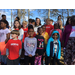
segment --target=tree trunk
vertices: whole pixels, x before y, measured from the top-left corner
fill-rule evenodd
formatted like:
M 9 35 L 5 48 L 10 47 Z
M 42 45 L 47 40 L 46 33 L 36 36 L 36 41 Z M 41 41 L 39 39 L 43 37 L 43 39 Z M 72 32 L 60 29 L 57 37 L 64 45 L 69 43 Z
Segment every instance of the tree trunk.
M 69 9 L 67 9 L 67 17 L 69 17 Z
M 23 9 L 23 22 L 25 19 L 25 15 L 24 12 L 25 14 L 25 9 Z
M 11 10 L 11 28 L 12 26 L 12 8 Z
M 48 9 L 48 18 L 50 18 L 50 9 Z
M 30 9 L 28 9 L 28 25 L 29 23 L 29 19 L 30 13 Z
M 17 13 L 19 18 L 21 19 L 21 12 L 19 8 Z
M 62 11 L 62 15 L 63 25 L 64 27 L 64 19 L 63 12 L 63 8 Z

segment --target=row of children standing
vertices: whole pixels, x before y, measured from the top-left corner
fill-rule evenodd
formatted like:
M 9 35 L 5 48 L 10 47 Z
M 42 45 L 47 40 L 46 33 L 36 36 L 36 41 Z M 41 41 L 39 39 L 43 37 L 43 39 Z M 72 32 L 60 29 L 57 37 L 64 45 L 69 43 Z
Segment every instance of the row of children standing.
M 27 23 L 25 20 L 23 23 L 23 27 L 22 29 L 19 21 L 20 20 L 15 20 L 14 22 L 14 26 L 11 30 L 11 33 L 10 31 L 7 27 L 6 29 L 7 24 L 6 20 L 1 20 L 1 24 L 0 25 L 1 25 L 0 34 L 0 42 L 1 58 L 2 62 L 4 62 L 4 64 L 13 65 L 18 65 L 19 63 L 20 57 L 22 52 L 23 54 L 24 52 L 25 57 L 24 58 L 24 64 L 27 65 L 30 63 L 32 64 L 30 65 L 35 65 L 33 64 L 38 65 L 36 64 L 41 65 L 41 60 L 43 56 L 44 58 L 47 54 L 47 65 L 49 63 L 50 59 L 48 59 L 49 56 L 54 57 L 54 61 L 58 60 L 57 61 L 57 63 L 59 58 L 60 60 L 61 52 L 61 44 L 59 39 L 61 35 L 60 34 L 58 31 L 53 31 L 53 34 L 51 31 L 53 28 L 54 30 L 56 25 L 54 25 L 54 27 L 49 23 L 53 22 L 52 20 L 48 19 L 46 19 L 46 25 L 44 25 L 41 27 L 40 23 L 40 19 L 38 18 L 36 18 L 36 21 L 37 25 L 33 19 L 31 22 L 32 23 L 28 25 L 28 29 L 27 27 Z M 50 31 L 52 34 L 50 38 L 49 37 Z M 48 41 L 48 45 L 47 42 L 47 40 Z M 36 25 L 36 26 L 35 28 L 35 24 Z M 60 28 L 55 28 L 58 29 Z M 47 49 L 46 47 L 47 44 Z M 52 46 L 54 45 L 54 47 Z M 48 40 L 49 39 L 49 42 Z M 53 42 L 53 45 L 52 44 Z M 54 63 L 55 65 L 55 62 Z

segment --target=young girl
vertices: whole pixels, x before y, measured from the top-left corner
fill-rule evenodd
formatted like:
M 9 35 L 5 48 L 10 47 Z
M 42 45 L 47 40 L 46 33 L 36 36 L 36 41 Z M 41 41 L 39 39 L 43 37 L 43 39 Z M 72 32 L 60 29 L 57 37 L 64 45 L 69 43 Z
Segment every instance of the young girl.
M 55 30 L 59 32 L 60 38 L 61 43 L 62 41 L 62 30 L 60 28 L 59 24 L 57 23 L 54 24 L 54 29 L 51 30 L 49 36 L 50 38 L 51 36 L 53 31 Z
M 3 63 L 6 64 L 6 47 L 5 49 L 6 44 L 10 38 L 10 31 L 7 27 L 6 29 L 7 23 L 7 21 L 5 20 L 1 20 L 1 27 L 2 29 L 0 31 L 0 46 L 1 56 L 2 54 L 1 58 Z
M 27 37 L 29 37 L 29 34 L 27 30 L 25 33 L 24 31 L 24 34 L 22 42 L 24 42 L 24 39 Z M 37 36 L 36 35 L 35 31 L 34 33 L 33 31 L 33 37 Z M 30 25 L 29 24 L 29 26 L 30 26 Z
M 52 64 L 55 65 L 56 61 L 60 66 L 61 62 L 60 64 L 59 60 L 61 56 L 61 47 L 60 36 L 58 31 L 53 31 L 53 32 L 49 40 L 48 41 L 47 47 L 46 50 L 47 57 L 51 57 L 47 59 L 49 60 L 47 62 L 49 63 L 52 56 L 53 60 Z
M 36 18 L 36 20 L 34 30 L 36 33 L 37 35 L 37 31 L 40 26 L 41 28 L 41 22 L 40 18 Z
M 38 35 L 34 36 L 37 38 L 37 47 L 35 59 L 35 65 L 41 65 L 41 63 L 42 55 L 45 54 L 45 43 L 43 35 L 42 37 L 42 33 L 43 31 L 41 27 L 39 28 L 38 29 Z
M 14 29 L 11 33 L 11 36 L 13 38 L 9 40 L 6 46 L 6 54 L 8 59 L 7 60 L 7 65 L 19 65 L 19 58 L 21 54 L 22 46 L 21 41 L 17 38 L 20 34 L 19 31 L 15 30 Z
M 48 38 L 49 40 L 49 36 L 47 32 L 46 31 L 46 26 L 44 24 L 42 27 L 43 31 L 42 36 L 44 37 L 45 41 L 45 47 L 46 49 Z M 42 63 L 45 64 L 46 64 L 45 59 L 45 54 L 42 58 Z
M 18 39 L 22 41 L 24 32 L 22 28 L 21 27 L 20 22 L 17 20 L 15 20 L 14 23 L 14 28 L 10 29 L 13 30 L 19 30 L 20 34 L 18 37 Z
M 44 37 L 45 41 L 45 45 L 47 45 L 47 42 L 49 38 L 48 32 L 47 34 L 46 30 L 46 26 L 44 24 L 42 27 L 43 31 L 42 36 Z
M 24 41 L 24 45 L 25 55 L 25 59 L 23 60 L 25 60 L 24 64 L 26 65 L 30 65 L 29 64 L 30 61 L 31 65 L 34 65 L 35 55 L 35 54 L 37 47 L 37 40 L 34 36 L 33 38 L 34 30 L 34 29 L 32 25 L 29 25 L 28 27 L 28 31 L 29 37 L 26 37 Z

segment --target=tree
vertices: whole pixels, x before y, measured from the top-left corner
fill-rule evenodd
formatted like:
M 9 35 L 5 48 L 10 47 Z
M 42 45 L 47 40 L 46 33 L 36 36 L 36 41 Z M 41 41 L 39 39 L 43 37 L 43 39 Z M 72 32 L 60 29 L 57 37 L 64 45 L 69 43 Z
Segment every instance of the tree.
M 48 9 L 48 19 L 50 16 L 50 9 Z

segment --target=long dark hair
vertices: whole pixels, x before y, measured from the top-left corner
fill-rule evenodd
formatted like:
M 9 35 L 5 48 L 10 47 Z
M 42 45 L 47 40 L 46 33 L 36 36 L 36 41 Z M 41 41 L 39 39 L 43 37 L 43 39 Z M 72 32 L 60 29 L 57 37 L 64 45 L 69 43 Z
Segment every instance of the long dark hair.
M 36 20 L 39 19 L 40 21 L 39 25 L 41 25 L 41 21 L 40 18 L 36 18 Z M 35 21 L 35 26 L 37 26 L 36 22 Z
M 69 19 L 71 20 L 71 17 L 68 17 L 66 23 L 65 27 L 66 26 L 69 25 L 69 21 L 68 23 Z
M 15 22 L 17 21 L 19 23 L 19 27 L 18 28 L 21 29 L 21 25 L 19 21 L 19 20 L 15 20 L 14 23 L 14 28 L 16 28 L 15 26 Z

